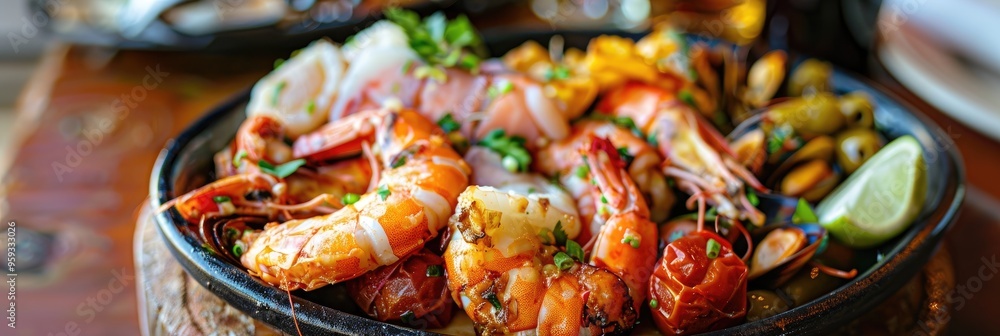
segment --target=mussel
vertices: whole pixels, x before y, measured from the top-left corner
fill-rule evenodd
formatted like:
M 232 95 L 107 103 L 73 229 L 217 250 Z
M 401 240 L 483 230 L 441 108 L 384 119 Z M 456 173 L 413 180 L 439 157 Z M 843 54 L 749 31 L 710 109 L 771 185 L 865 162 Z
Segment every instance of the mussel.
M 236 216 L 238 217 L 215 218 L 203 218 L 200 223 L 198 233 L 200 239 L 211 251 L 220 256 L 225 260 L 235 265 L 241 265 L 240 259 L 240 255 L 247 250 L 246 241 L 262 229 L 269 222 L 268 218 L 263 217 L 245 216 Z
M 833 73 L 833 69 L 830 63 L 821 61 L 814 59 L 807 59 L 797 66 L 789 79 L 788 86 L 788 95 L 793 97 L 831 91 L 830 79 Z
M 822 226 L 815 224 L 805 224 L 795 225 L 787 224 L 785 225 L 772 225 L 757 230 L 754 234 L 762 238 L 757 242 L 750 263 L 748 278 L 751 282 L 759 287 L 768 288 L 774 288 L 785 283 L 801 269 L 823 246 L 827 238 L 827 232 Z

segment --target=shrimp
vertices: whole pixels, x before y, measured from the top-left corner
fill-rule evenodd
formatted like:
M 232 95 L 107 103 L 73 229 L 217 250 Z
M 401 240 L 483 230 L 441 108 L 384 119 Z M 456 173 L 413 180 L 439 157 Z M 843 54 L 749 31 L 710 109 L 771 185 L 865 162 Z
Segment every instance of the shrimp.
M 552 222 L 553 217 L 565 218 L 571 215 L 552 207 L 530 207 L 531 202 L 525 195 L 491 187 L 471 186 L 459 196 L 457 208 L 449 223 L 452 234 L 444 256 L 449 285 L 454 299 L 473 321 L 479 333 L 486 334 L 533 332 L 544 334 L 576 335 L 581 333 L 602 334 L 624 334 L 636 323 L 637 315 L 625 281 L 605 269 L 565 259 L 557 267 L 555 257 L 561 253 L 556 246 L 545 244 L 542 237 L 548 241 L 559 222 Z
M 328 215 L 270 224 L 251 242 L 241 261 L 251 274 L 284 290 L 310 290 L 351 279 L 382 266 L 389 265 L 418 251 L 444 227 L 456 204 L 458 196 L 468 185 L 470 168 L 452 148 L 435 125 L 413 111 L 370 110 L 332 123 L 311 134 L 298 138 L 294 147 L 301 156 L 343 152 L 336 148 L 344 144 L 351 145 L 360 140 L 374 142 L 373 155 L 379 159 L 382 167 L 377 189 L 360 196 L 356 201 Z M 355 126 L 366 132 L 342 133 L 343 124 Z
M 736 161 L 724 138 L 693 110 L 682 102 L 675 93 L 650 85 L 635 82 L 631 82 L 609 91 L 598 105 L 597 110 L 621 118 L 628 118 L 657 145 L 660 152 L 666 159 L 663 169 L 665 175 L 676 178 L 679 186 L 698 198 L 706 197 L 717 206 L 719 213 L 728 217 L 748 220 L 757 226 L 763 224 L 764 215 L 749 202 L 746 195 L 746 184 L 761 191 L 766 190 L 747 169 Z
M 609 140 L 592 136 L 590 143 L 580 149 L 585 164 L 591 168 L 589 174 L 595 183 L 591 191 L 595 200 L 601 200 L 595 205 L 601 207 L 598 213 L 603 224 L 593 246 L 590 262 L 594 265 L 608 270 L 622 278 L 628 286 L 637 312 L 646 297 L 646 288 L 655 265 L 658 245 L 657 225 L 649 220 L 649 210 L 635 183 L 629 178 L 624 168 L 625 164 L 617 151 Z
M 288 136 L 294 139 L 303 134 L 309 133 L 325 123 L 346 71 L 344 58 L 338 47 L 326 40 L 317 40 L 257 82 L 251 92 L 251 97 L 246 110 L 248 117 L 263 115 L 273 116 L 283 122 L 287 128 Z
M 660 165 L 663 161 L 656 149 L 629 130 L 618 126 L 608 121 L 584 120 L 574 124 L 570 136 L 537 151 L 535 157 L 535 168 L 549 176 L 558 176 L 561 183 L 569 189 L 573 195 L 583 203 L 579 207 L 580 211 L 587 212 L 583 222 L 588 223 L 596 209 L 588 196 L 591 186 L 587 178 L 579 176 L 576 171 L 583 165 L 583 159 L 579 150 L 582 146 L 590 144 L 592 136 L 606 138 L 623 154 L 627 155 L 629 159 L 625 162 L 628 173 L 651 204 L 650 219 L 657 223 L 666 219 L 675 200 L 663 174 L 660 170 Z M 592 234 L 597 234 L 600 223 L 589 225 Z
M 292 160 L 292 154 L 291 147 L 284 142 L 286 131 L 285 123 L 273 115 L 253 115 L 243 121 L 237 131 L 235 138 L 228 147 L 217 153 L 214 158 L 218 178 L 245 173 L 260 173 L 259 162 L 265 161 L 271 164 L 280 164 Z
M 229 176 L 187 193 L 162 205 L 158 210 L 163 212 L 173 206 L 183 218 L 190 223 L 197 224 L 205 217 L 213 217 L 233 215 L 272 216 L 276 210 L 265 206 L 271 203 L 283 203 L 284 196 L 278 179 L 270 175 L 256 173 Z

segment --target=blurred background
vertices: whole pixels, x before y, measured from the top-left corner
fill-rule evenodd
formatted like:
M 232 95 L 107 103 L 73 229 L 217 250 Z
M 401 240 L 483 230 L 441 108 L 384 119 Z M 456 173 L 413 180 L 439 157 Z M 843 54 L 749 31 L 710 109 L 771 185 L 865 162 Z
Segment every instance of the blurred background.
M 134 281 L 142 268 L 177 269 L 157 261 L 141 243 L 159 238 L 143 233 L 141 207 L 148 192 L 148 175 L 158 153 L 170 139 L 206 111 L 247 88 L 272 68 L 274 61 L 322 36 L 341 41 L 377 18 L 386 6 L 402 6 L 427 14 L 441 9 L 450 15 L 466 13 L 486 36 L 500 31 L 567 29 L 642 32 L 658 21 L 670 20 L 693 32 L 722 38 L 754 52 L 777 48 L 791 50 L 793 57 L 817 57 L 870 79 L 928 115 L 950 133 L 965 157 L 971 188 L 961 222 L 948 239 L 959 283 L 974 276 L 983 258 L 1000 249 L 995 238 L 1000 237 L 1000 185 L 993 174 L 1000 163 L 1000 33 L 1000 0 L 718 0 L 690 1 L 616 0 L 410 0 L 8 0 L 0 14 L 0 151 L 1 191 L 0 218 L 18 225 L 20 324 L 14 335 L 29 335 L 83 330 L 85 335 L 201 333 L 212 329 L 178 329 L 205 321 L 166 321 L 143 295 L 162 280 Z M 1000 284 L 986 283 L 951 322 L 953 334 L 999 332 L 991 319 L 1000 299 Z M 103 296 L 109 280 L 123 282 L 126 289 Z M 173 273 L 183 283 L 183 273 Z

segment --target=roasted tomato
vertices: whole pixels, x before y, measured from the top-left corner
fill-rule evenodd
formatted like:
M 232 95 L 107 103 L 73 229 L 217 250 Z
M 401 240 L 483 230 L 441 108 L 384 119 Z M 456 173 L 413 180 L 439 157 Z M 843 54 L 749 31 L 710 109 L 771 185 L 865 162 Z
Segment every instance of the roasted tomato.
M 445 274 L 444 259 L 424 249 L 417 253 L 388 266 L 384 266 L 346 283 L 349 294 L 365 313 L 375 319 L 417 329 L 439 328 L 448 324 L 451 320 L 453 303 L 447 285 Z
M 687 335 L 725 328 L 742 322 L 746 314 L 747 275 L 749 270 L 744 263 L 733 251 L 729 242 L 714 233 L 704 230 L 693 232 L 668 244 L 664 251 L 664 256 L 656 266 L 649 287 L 650 306 L 654 322 L 662 333 L 669 335 Z

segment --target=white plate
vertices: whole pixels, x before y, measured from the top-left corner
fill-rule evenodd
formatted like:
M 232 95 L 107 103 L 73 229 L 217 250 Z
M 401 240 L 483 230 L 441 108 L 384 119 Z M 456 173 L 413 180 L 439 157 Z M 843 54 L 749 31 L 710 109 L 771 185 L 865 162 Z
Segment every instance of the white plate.
M 938 109 L 966 125 L 1000 142 L 1000 76 L 990 69 L 968 62 L 962 62 L 940 43 L 935 42 L 919 29 L 913 21 L 893 21 L 892 16 L 885 11 L 879 18 L 879 24 L 882 41 L 877 52 L 883 66 L 900 82 L 910 90 Z

